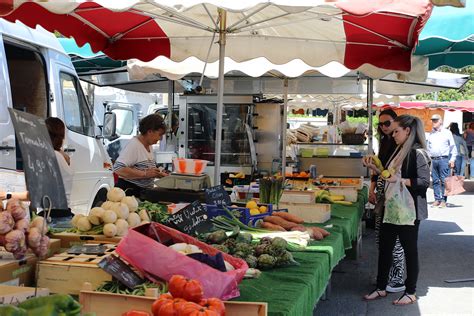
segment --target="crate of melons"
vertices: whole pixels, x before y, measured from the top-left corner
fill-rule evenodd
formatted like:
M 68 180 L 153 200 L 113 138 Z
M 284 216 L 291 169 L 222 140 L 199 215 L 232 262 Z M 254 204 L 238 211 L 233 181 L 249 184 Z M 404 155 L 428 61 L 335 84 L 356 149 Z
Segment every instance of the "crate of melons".
M 272 211 L 272 204 L 268 204 L 258 203 L 253 200 L 251 200 L 246 203 L 236 203 L 230 206 L 226 207 L 236 217 L 243 223 L 250 226 L 254 226 L 258 220 L 262 219 L 266 216 L 271 215 Z M 209 217 L 211 218 L 223 215 L 229 217 L 231 216 L 225 211 L 224 206 L 218 205 L 211 205 L 207 204 L 206 206 Z

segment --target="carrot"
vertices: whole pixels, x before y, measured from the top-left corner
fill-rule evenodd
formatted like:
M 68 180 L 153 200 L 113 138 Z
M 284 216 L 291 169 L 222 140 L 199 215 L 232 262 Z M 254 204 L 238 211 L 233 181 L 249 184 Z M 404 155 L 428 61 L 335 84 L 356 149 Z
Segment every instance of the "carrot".
M 282 227 L 286 230 L 289 230 L 299 224 L 295 224 L 297 223 L 287 221 L 280 217 L 276 216 L 267 216 L 262 219 L 266 222 L 269 222 L 273 224 L 278 225 Z
M 320 231 L 314 228 L 318 228 L 316 227 L 311 227 L 311 229 L 313 233 L 313 238 L 316 240 L 322 240 L 324 237 Z
M 282 218 L 288 221 L 300 224 L 304 223 L 304 221 L 301 217 L 285 212 L 274 212 L 271 214 Z
M 273 224 L 269 222 L 264 222 L 261 224 L 261 228 L 268 229 L 274 231 L 287 231 L 284 228 L 278 225 Z
M 297 231 L 306 232 L 307 230 L 308 229 L 304 226 L 300 225 L 296 226 L 295 226 L 291 228 L 291 231 Z
M 325 237 L 326 237 L 330 235 L 330 233 L 324 229 L 320 227 L 313 227 L 313 228 L 318 230 L 319 231 L 320 231 L 324 238 Z

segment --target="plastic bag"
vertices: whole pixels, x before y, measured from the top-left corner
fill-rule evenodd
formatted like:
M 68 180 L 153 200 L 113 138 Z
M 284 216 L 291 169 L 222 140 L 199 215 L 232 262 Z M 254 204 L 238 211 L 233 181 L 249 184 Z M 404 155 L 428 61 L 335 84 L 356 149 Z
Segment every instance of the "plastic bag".
M 414 201 L 410 193 L 404 183 L 402 183 L 399 170 L 398 174 L 397 181 L 392 183 L 386 181 L 385 198 L 385 210 L 383 219 L 383 223 L 386 223 L 398 225 L 414 225 L 414 221 L 416 220 L 416 213 Z
M 205 264 L 165 246 L 172 243 L 184 243 L 196 245 L 205 253 L 211 255 L 215 255 L 220 252 L 216 249 L 190 236 L 166 226 L 156 223 L 152 223 L 139 226 L 129 230 L 128 234 L 123 238 L 117 247 L 116 252 L 139 271 L 152 280 L 156 279 L 157 277 L 168 281 L 172 275 L 178 274 L 193 279 L 199 280 L 204 287 L 204 298 L 215 297 L 225 300 L 240 296 L 238 285 L 243 278 L 248 267 L 245 261 L 231 256 L 222 252 L 223 259 L 233 266 L 235 270 L 224 272 L 219 271 Z M 153 225 L 161 242 L 158 242 L 151 225 Z

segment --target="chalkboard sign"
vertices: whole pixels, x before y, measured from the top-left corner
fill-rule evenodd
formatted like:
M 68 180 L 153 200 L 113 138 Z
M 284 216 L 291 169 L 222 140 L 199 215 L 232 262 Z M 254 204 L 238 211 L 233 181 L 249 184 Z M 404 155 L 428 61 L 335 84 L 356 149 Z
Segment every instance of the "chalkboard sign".
M 36 208 L 45 208 L 50 205 L 43 205 L 43 196 L 49 196 L 51 203 L 51 208 L 56 209 L 68 209 L 63 182 L 50 137 L 43 119 L 28 113 L 18 111 L 9 108 L 11 118 L 14 126 L 17 141 L 21 151 L 26 181 L 26 186 L 29 192 L 31 205 Z
M 230 206 L 232 204 L 228 193 L 227 193 L 222 185 L 218 185 L 207 189 L 205 190 L 206 202 L 207 204 L 216 205 L 226 205 Z
M 173 214 L 169 216 L 168 221 L 175 228 L 180 231 L 192 236 L 196 233 L 204 233 L 209 231 L 212 225 L 208 217 L 206 208 L 198 201 L 194 201 L 184 208 Z
M 126 264 L 119 258 L 112 254 L 101 260 L 98 264 L 99 267 L 111 275 L 121 283 L 131 289 L 145 282 L 146 281 L 141 278 Z

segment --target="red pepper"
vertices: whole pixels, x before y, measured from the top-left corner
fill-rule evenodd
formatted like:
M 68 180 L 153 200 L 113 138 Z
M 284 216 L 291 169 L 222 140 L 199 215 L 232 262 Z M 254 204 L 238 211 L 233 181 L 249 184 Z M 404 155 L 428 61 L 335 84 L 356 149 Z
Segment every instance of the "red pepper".
M 123 313 L 122 316 L 151 316 L 151 314 L 147 312 L 143 311 L 135 310 L 130 310 L 130 311 Z

